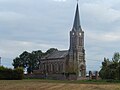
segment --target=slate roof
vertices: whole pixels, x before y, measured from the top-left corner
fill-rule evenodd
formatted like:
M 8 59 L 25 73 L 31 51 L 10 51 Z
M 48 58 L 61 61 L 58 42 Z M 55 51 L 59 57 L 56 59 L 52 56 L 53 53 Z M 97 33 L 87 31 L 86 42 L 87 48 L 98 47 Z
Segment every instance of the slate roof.
M 68 54 L 68 50 L 63 50 L 65 51 L 55 51 L 49 54 L 42 58 L 43 59 L 52 59 L 59 58 L 63 58 Z
M 77 30 L 81 30 L 80 19 L 79 15 L 79 11 L 78 2 L 77 4 L 76 11 L 74 20 L 73 29 Z

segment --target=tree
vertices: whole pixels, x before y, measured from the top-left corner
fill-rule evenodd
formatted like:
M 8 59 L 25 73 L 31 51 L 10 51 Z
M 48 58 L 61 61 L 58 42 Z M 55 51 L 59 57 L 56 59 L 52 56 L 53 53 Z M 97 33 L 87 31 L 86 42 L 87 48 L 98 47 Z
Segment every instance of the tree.
M 40 60 L 44 55 L 43 56 L 44 52 L 43 54 L 41 50 L 37 50 L 39 51 L 34 51 L 30 54 L 29 55 L 27 67 L 29 67 L 27 69 L 28 73 L 34 72 L 32 71 L 35 70 L 39 69 L 40 61 Z
M 14 68 L 16 68 L 21 67 L 26 68 L 27 64 L 27 63 L 29 56 L 30 53 L 26 52 L 28 51 L 24 51 L 23 53 L 18 56 L 20 57 L 15 57 L 17 58 L 13 59 L 13 64 Z
M 116 53 L 114 53 L 112 60 L 114 63 L 118 63 L 120 60 L 120 55 L 117 51 Z
M 108 59 L 104 58 L 104 62 L 102 62 L 102 67 L 99 73 L 101 78 L 104 79 L 119 79 L 120 81 L 120 55 L 117 51 L 116 54 L 115 52 L 111 61 Z
M 21 61 L 22 60 L 18 57 L 17 56 L 14 60 L 13 58 L 13 64 L 11 64 L 15 67 L 13 68 L 21 67 L 20 63 Z
M 13 64 L 14 68 L 23 67 L 24 69 L 27 68 L 27 72 L 30 73 L 34 72 L 32 71 L 35 70 L 39 69 L 40 62 L 41 58 L 48 54 L 52 53 L 53 51 L 57 51 L 57 49 L 53 48 L 48 49 L 44 54 L 41 50 L 35 51 L 33 51 L 30 53 L 26 51 L 24 51 L 24 52 L 14 59 L 13 60 Z
M 107 68 L 110 64 L 110 63 L 109 59 L 105 58 L 104 57 L 104 62 L 102 62 L 102 67 L 99 73 L 102 79 L 106 79 L 109 75 L 108 76 L 109 69 Z
M 26 51 L 25 50 L 22 54 L 18 55 L 20 56 L 14 59 L 13 60 L 13 64 L 14 68 L 21 67 L 25 68 L 23 69 L 27 68 L 27 72 L 29 73 L 34 72 L 32 71 L 39 68 L 39 60 L 41 59 L 42 55 L 43 54 L 41 50 L 37 50 L 39 51 L 34 51 L 31 53 L 30 53 Z

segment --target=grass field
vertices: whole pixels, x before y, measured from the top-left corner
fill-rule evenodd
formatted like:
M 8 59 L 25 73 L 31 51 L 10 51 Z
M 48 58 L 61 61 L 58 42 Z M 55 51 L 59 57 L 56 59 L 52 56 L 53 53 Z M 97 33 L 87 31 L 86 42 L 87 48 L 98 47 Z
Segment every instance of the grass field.
M 41 80 L 37 79 L 39 80 L 35 79 L 37 80 L 33 79 L 35 80 L 0 80 L 0 90 L 120 90 L 120 83 L 117 83 L 113 84 L 115 83 L 97 82 L 86 82 L 82 81 L 84 82 L 78 81 L 65 81 L 49 80 Z

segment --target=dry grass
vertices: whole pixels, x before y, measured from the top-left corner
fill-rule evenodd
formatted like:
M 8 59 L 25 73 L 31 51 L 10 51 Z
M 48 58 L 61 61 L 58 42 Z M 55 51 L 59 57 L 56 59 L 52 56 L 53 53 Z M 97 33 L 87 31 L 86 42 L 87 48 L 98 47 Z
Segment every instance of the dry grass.
M 35 80 L 20 80 L 22 81 L 12 80 L 14 81 L 1 80 L 0 83 L 0 90 L 120 90 L 120 84 L 80 84 L 64 83 L 51 83 L 53 82 L 49 83 L 51 82 L 48 83 L 47 81 Z

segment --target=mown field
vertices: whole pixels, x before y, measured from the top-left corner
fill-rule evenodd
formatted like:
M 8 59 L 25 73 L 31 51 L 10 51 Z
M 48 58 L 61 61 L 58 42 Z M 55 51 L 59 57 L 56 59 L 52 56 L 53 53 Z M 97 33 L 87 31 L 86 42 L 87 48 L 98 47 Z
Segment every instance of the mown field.
M 37 80 L 0 80 L 0 90 L 120 90 L 120 83 L 114 83 L 98 82 L 88 82 L 84 81 L 86 82 L 72 81 L 64 81 L 48 80 L 39 80 L 35 79 Z

